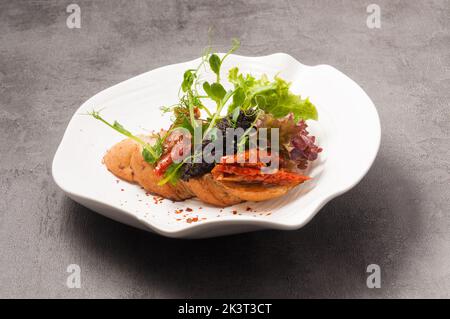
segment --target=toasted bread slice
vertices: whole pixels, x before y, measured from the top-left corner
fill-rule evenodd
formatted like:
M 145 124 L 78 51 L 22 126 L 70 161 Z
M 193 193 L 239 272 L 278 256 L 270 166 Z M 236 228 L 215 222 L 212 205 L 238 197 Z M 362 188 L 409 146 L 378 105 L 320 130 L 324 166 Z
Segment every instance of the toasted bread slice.
M 179 201 L 197 196 L 201 201 L 219 207 L 224 207 L 234 205 L 244 201 L 263 201 L 283 196 L 297 184 L 283 185 L 271 185 L 260 183 L 248 183 L 218 180 L 209 174 L 196 178 L 191 178 L 188 182 L 178 181 L 176 185 L 169 184 L 161 185 L 157 185 L 162 177 L 155 173 L 153 165 L 146 162 L 142 156 L 142 147 L 137 143 L 130 139 L 126 139 L 113 146 L 105 155 L 103 161 L 109 171 L 110 171 L 116 176 L 129 182 L 135 182 L 142 186 L 146 191 L 172 200 Z
M 225 207 L 233 205 L 242 202 L 243 200 L 227 191 L 224 186 L 220 183 L 214 180 L 211 174 L 207 174 L 203 176 L 196 178 L 191 178 L 187 183 L 188 186 L 195 195 L 197 197 L 202 201 L 209 204 L 220 207 Z
M 182 200 L 193 197 L 194 195 L 186 185 L 185 183 L 180 182 L 175 185 L 167 184 L 159 187 L 158 183 L 161 178 L 154 173 L 153 166 L 146 162 L 145 161 L 142 156 L 142 147 L 137 143 L 130 139 L 126 139 L 113 146 L 106 154 L 103 159 L 103 162 L 109 171 L 110 171 L 116 176 L 129 182 L 135 182 L 139 184 L 147 191 L 163 197 L 175 200 Z M 152 142 L 152 140 L 148 138 L 148 143 Z
M 129 182 L 134 182 L 134 174 L 130 164 L 132 155 L 139 149 L 139 145 L 134 141 L 130 139 L 126 139 L 116 144 L 109 150 L 108 150 L 103 159 L 103 162 L 109 171 L 110 171 L 116 176 L 120 178 Z
M 223 186 L 229 194 L 238 197 L 242 201 L 253 201 L 258 202 L 273 199 L 282 196 L 296 185 L 266 185 L 258 183 L 247 183 L 223 181 L 215 181 L 218 183 L 222 184 Z
M 187 191 L 183 184 L 179 183 L 176 185 L 172 185 L 168 183 L 163 185 L 158 185 L 159 181 L 161 180 L 161 176 L 157 175 L 154 170 L 154 167 L 145 161 L 142 155 L 142 150 L 140 146 L 132 155 L 130 164 L 134 174 L 134 180 L 143 187 L 147 191 L 161 196 L 165 198 L 171 199 L 177 201 L 193 197 L 192 193 Z
M 232 194 L 220 183 L 215 180 L 211 174 L 207 174 L 202 177 L 202 178 L 205 182 L 206 186 L 213 195 L 222 202 L 222 206 L 224 207 L 234 205 L 242 202 L 243 200 L 239 197 Z
M 216 206 L 223 207 L 225 206 L 222 201 L 217 198 L 212 194 L 211 190 L 208 189 L 205 182 L 203 181 L 202 177 L 198 178 L 191 178 L 187 183 L 187 184 L 190 189 L 195 195 L 195 196 L 203 202 Z

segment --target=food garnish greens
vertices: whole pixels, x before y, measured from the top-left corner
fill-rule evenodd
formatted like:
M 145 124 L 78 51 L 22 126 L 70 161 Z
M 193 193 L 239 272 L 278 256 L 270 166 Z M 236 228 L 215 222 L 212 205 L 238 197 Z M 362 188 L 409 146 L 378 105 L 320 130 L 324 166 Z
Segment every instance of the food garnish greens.
M 139 137 L 134 135 L 123 127 L 121 124 L 116 121 L 112 124 L 107 121 L 101 116 L 99 112 L 93 111 L 88 114 L 112 128 L 118 132 L 126 136 L 140 144 L 143 148 L 142 155 L 146 162 L 152 164 L 156 163 L 161 156 L 163 152 L 163 144 L 164 138 L 157 134 L 153 134 L 153 136 L 157 141 L 152 145 L 144 141 Z
M 315 160 L 322 149 L 315 145 L 315 138 L 309 135 L 305 121 L 318 119 L 317 110 L 308 98 L 304 99 L 290 91 L 290 84 L 277 75 L 271 81 L 265 74 L 258 78 L 250 74 L 242 74 L 237 67 L 230 68 L 224 82 L 222 68 L 227 57 L 238 49 L 240 45 L 239 40 L 233 40 L 232 48 L 225 55 L 215 54 L 210 46 L 206 49 L 197 68 L 185 70 L 179 92 L 179 102 L 174 105 L 161 108 L 162 112 L 172 114 L 172 126 L 164 133 L 153 135 L 155 142 L 151 145 L 139 137 L 134 135 L 117 122 L 109 123 L 96 110 L 88 114 L 138 143 L 142 148 L 142 156 L 147 163 L 155 166 L 155 172 L 161 177 L 157 185 L 161 186 L 167 183 L 174 185 L 180 180 L 187 181 L 193 178 L 200 177 L 212 171 L 214 178 L 229 178 L 228 174 L 246 174 L 254 177 L 254 182 L 273 183 L 282 178 L 289 180 L 304 181 L 309 178 L 299 175 L 294 176 L 292 172 L 306 167 L 308 162 Z M 249 143 L 249 136 L 252 130 L 263 128 L 278 128 L 280 139 L 279 161 L 282 170 L 279 174 L 268 178 L 258 174 L 259 168 L 251 167 L 230 167 L 220 164 L 193 161 L 202 151 L 206 145 L 219 138 L 225 138 L 227 128 L 242 128 L 245 133 L 234 141 L 234 151 L 231 155 L 244 152 Z M 174 146 L 181 141 L 181 137 L 173 138 L 171 134 L 178 128 L 182 128 L 190 132 L 193 136 L 196 129 L 202 128 L 201 148 L 192 145 L 191 153 L 178 162 L 172 160 L 170 154 Z M 214 83 L 202 80 L 202 73 L 209 70 L 215 77 Z M 215 104 L 215 109 L 206 106 L 206 104 Z

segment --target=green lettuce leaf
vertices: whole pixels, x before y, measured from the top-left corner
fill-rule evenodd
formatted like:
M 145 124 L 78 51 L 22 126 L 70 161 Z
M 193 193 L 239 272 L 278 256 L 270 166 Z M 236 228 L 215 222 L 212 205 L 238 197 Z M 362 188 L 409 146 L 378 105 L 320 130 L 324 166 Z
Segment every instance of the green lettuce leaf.
M 228 79 L 234 85 L 236 93 L 234 94 L 232 103 L 229 105 L 228 113 L 232 113 L 236 108 L 240 108 L 245 111 L 251 108 L 258 108 L 267 113 L 271 114 L 276 118 L 281 118 L 289 114 L 293 114 L 295 121 L 312 119 L 313 120 L 318 120 L 318 114 L 314 105 L 308 99 L 302 99 L 301 96 L 294 94 L 290 91 L 290 83 L 276 76 L 274 81 L 270 81 L 265 75 L 258 79 L 248 74 L 245 76 L 239 72 L 238 68 L 234 68 L 229 71 Z

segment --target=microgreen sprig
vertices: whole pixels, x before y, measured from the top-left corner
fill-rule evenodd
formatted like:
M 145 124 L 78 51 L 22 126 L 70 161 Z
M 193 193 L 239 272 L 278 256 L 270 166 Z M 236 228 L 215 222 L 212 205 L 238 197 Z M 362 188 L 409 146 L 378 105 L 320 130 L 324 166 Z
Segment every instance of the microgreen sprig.
M 92 111 L 87 114 L 98 120 L 122 134 L 126 136 L 135 141 L 143 147 L 142 155 L 145 161 L 151 164 L 155 164 L 161 156 L 163 152 L 163 144 L 165 137 L 163 138 L 158 134 L 154 134 L 156 141 L 154 145 L 151 145 L 140 138 L 134 135 L 129 131 L 124 128 L 121 124 L 116 121 L 112 124 L 104 119 L 101 115 L 99 111 Z

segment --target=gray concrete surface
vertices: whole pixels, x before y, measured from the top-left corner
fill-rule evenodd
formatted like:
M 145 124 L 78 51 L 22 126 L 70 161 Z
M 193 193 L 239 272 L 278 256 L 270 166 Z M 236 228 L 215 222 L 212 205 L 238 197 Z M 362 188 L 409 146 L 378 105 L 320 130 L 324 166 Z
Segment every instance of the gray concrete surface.
M 368 1 L 118 1 L 14 1 L 0 0 L 0 297 L 137 297 L 276 297 L 305 298 L 450 297 L 450 270 L 449 161 L 450 35 L 450 1 L 373 1 L 381 6 L 381 29 L 368 29 L 366 23 Z M 326 205 L 314 220 L 301 230 L 289 232 L 267 231 L 199 241 L 180 241 L 158 237 L 106 219 L 66 198 L 52 181 L 51 162 L 69 119 L 82 102 L 102 89 L 156 67 L 197 57 L 207 41 L 207 29 L 215 27 L 215 42 L 219 50 L 225 50 L 233 36 L 242 40 L 241 54 L 260 55 L 284 51 L 306 64 L 331 64 L 349 75 L 367 91 L 377 106 L 382 124 L 382 143 L 379 155 L 367 177 L 354 189 Z M 78 31 L 66 28 L 66 5 L 75 2 L 81 6 L 82 27 Z M 380 289 L 367 289 L 366 284 L 366 266 L 372 262 L 381 266 L 383 283 Z M 67 265 L 80 264 L 82 285 L 79 290 L 65 287 Z

